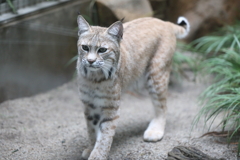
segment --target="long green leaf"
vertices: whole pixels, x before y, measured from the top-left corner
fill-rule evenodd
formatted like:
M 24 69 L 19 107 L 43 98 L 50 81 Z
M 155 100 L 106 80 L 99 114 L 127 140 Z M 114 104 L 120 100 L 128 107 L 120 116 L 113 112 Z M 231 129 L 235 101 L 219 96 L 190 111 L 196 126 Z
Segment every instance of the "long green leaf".
M 17 12 L 11 0 L 6 0 L 10 8 L 12 9 L 13 13 L 17 14 Z

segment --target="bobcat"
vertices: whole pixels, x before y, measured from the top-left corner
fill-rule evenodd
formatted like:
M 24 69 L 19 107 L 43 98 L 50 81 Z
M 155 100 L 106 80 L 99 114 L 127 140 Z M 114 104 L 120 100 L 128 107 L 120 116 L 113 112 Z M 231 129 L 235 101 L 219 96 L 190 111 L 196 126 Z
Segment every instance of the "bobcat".
M 155 18 L 140 18 L 124 24 L 120 21 L 115 22 L 108 28 L 96 26 L 90 26 L 83 17 L 79 14 L 77 21 L 79 29 L 79 39 L 77 43 L 79 55 L 77 65 L 79 88 L 81 96 L 80 97 L 84 106 L 84 113 L 86 121 L 89 142 L 89 146 L 83 151 L 82 156 L 84 159 L 95 160 L 100 160 L 107 159 L 115 132 L 119 115 L 119 110 L 121 95 L 128 87 L 137 83 L 141 79 L 145 81 L 145 86 L 148 91 L 155 109 L 155 116 L 144 133 L 143 138 L 146 141 L 150 141 L 154 142 L 163 139 L 166 117 L 166 99 L 171 65 L 171 61 L 176 45 L 176 38 L 184 38 L 188 34 L 190 27 L 188 20 L 183 17 L 178 17 L 178 25 L 160 20 Z

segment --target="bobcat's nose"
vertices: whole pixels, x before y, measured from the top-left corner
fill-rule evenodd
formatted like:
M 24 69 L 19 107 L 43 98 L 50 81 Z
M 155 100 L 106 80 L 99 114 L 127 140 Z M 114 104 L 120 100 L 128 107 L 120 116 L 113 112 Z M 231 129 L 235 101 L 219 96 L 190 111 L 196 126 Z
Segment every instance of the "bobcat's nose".
M 87 60 L 89 64 L 93 64 L 96 60 L 97 59 L 87 59 Z
M 89 64 L 93 64 L 97 59 L 97 58 L 96 54 L 92 53 L 89 53 L 86 58 Z

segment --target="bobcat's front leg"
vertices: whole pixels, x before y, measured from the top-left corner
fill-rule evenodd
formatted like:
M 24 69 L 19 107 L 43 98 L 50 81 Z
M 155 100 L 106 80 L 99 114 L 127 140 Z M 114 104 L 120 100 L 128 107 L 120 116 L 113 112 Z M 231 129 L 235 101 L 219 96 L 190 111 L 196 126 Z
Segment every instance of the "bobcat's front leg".
M 87 126 L 88 140 L 88 147 L 83 151 L 82 156 L 84 159 L 88 159 L 88 158 L 94 147 L 96 140 L 96 133 L 95 129 L 94 124 L 97 123 L 98 119 L 97 115 L 93 115 L 90 113 L 93 108 L 89 107 L 92 105 L 86 104 L 85 105 L 85 109 L 84 113 Z
M 108 154 L 110 150 L 114 134 L 115 134 L 115 130 L 117 123 L 116 124 L 118 117 L 119 119 L 118 111 L 118 107 L 103 107 L 101 110 L 101 115 L 100 120 L 96 129 L 96 140 L 95 145 L 90 155 L 88 160 L 106 160 L 108 156 Z
M 113 81 L 112 85 L 108 86 L 104 88 L 97 88 L 93 90 L 83 91 L 81 92 L 83 97 L 82 101 L 85 106 L 85 116 L 87 123 L 88 130 L 89 144 L 88 148 L 83 151 L 82 158 L 90 160 L 106 160 L 108 156 L 111 146 L 117 123 L 117 119 L 119 118 L 119 108 L 121 92 L 120 85 L 117 81 Z
M 100 122 L 99 127 L 100 127 L 97 133 L 97 138 L 94 149 L 90 155 L 89 160 L 106 160 L 108 156 L 111 146 L 114 134 L 115 134 L 116 123 L 116 119 L 117 119 L 120 117 L 116 115 L 115 117 L 109 118 L 105 118 Z

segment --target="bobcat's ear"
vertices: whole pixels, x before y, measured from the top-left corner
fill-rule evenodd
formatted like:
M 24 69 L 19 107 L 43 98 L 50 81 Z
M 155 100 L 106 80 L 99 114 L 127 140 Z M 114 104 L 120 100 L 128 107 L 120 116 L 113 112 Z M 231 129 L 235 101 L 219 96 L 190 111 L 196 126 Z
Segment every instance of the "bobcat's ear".
M 79 30 L 78 34 L 79 36 L 83 33 L 90 30 L 91 28 L 87 21 L 80 15 L 79 15 L 77 19 L 78 26 Z
M 107 33 L 115 37 L 119 40 L 122 39 L 123 33 L 123 25 L 121 21 L 118 21 L 114 23 L 107 29 Z

